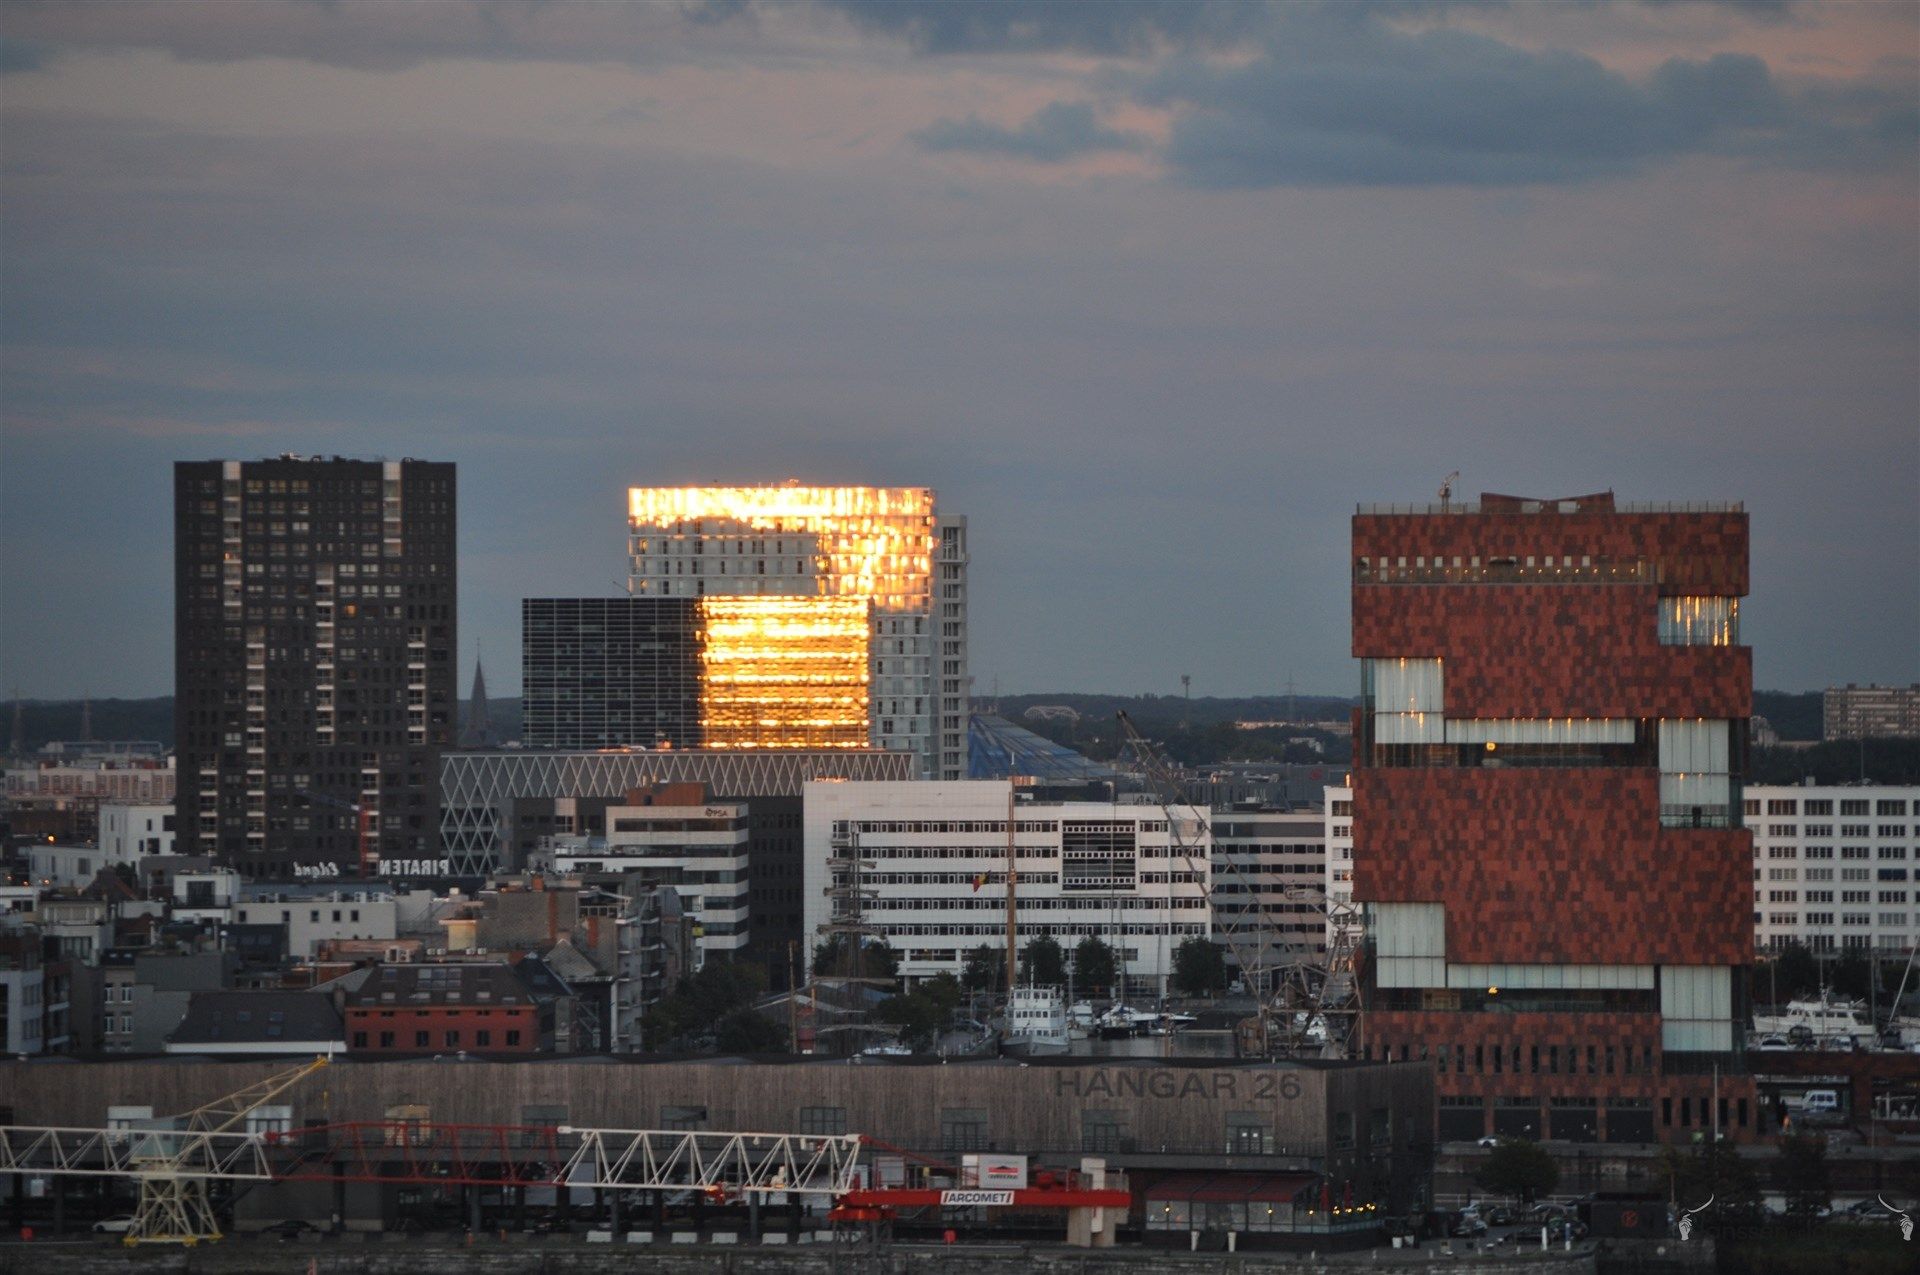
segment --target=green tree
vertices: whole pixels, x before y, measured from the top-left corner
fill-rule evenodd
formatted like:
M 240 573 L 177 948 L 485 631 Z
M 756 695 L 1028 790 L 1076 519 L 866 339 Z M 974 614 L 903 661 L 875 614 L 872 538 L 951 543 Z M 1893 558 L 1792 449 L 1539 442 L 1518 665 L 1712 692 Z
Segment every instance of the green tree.
M 786 1053 L 789 1047 L 788 1031 L 758 1012 L 748 1009 L 736 1011 L 720 1020 L 715 1030 L 715 1046 L 719 1052 L 733 1054 Z
M 953 974 L 944 971 L 922 980 L 914 990 L 937 1005 L 944 1015 L 949 1015 L 965 1001 L 966 995 L 961 983 Z
M 1820 984 L 1819 971 L 1814 956 L 1804 944 L 1792 941 L 1780 949 L 1774 959 L 1773 968 L 1767 978 L 1756 980 L 1756 987 L 1767 987 L 1770 995 L 1777 994 L 1780 1003 L 1804 995 L 1817 994 Z
M 877 1021 L 898 1027 L 900 1041 L 917 1050 L 925 1049 L 932 1045 L 946 1021 L 946 1014 L 935 999 L 921 989 L 910 993 L 888 997 L 876 1006 L 873 1015 Z
M 1833 967 L 1831 974 L 1832 989 L 1837 996 L 1863 1000 L 1869 997 L 1874 974 L 1873 967 L 1859 949 L 1849 949 Z
M 1004 954 L 999 948 L 983 943 L 972 949 L 965 961 L 960 981 L 967 990 L 978 991 L 990 991 L 1004 986 Z
M 1824 1138 L 1800 1134 L 1783 1139 L 1780 1145 L 1780 1154 L 1775 1167 L 1776 1183 L 1785 1196 L 1786 1211 L 1789 1216 L 1809 1220 L 1817 1216 L 1820 1209 L 1831 1205 L 1832 1192 Z
M 1475 1172 L 1475 1181 L 1482 1189 L 1494 1194 L 1518 1196 L 1522 1201 L 1531 1203 L 1538 1195 L 1550 1194 L 1559 1183 L 1559 1170 L 1551 1155 L 1535 1142 L 1502 1138 Z
M 1047 986 L 1065 985 L 1066 980 L 1066 952 L 1052 936 L 1041 936 L 1029 941 L 1021 952 L 1020 978 L 1022 982 Z
M 1711 1198 L 1713 1207 L 1696 1217 L 1696 1224 L 1711 1230 L 1723 1227 L 1752 1225 L 1761 1219 L 1761 1188 L 1752 1165 L 1739 1155 L 1731 1142 L 1704 1142 L 1691 1152 L 1670 1145 L 1662 1150 L 1662 1170 L 1669 1178 L 1673 1195 L 1682 1209 L 1697 1208 Z
M 1090 935 L 1083 938 L 1074 948 L 1073 963 L 1074 977 L 1080 991 L 1091 995 L 1096 989 L 1111 989 L 1117 978 L 1117 964 L 1114 950 L 1097 937 Z
M 868 936 L 857 953 L 849 936 L 835 935 L 815 946 L 812 970 L 816 977 L 892 980 L 897 972 L 897 958 L 886 940 L 877 936 Z
M 1176 989 L 1191 995 L 1219 994 L 1227 987 L 1228 973 L 1224 951 L 1219 945 L 1201 937 L 1192 937 L 1179 944 L 1174 953 L 1173 983 Z

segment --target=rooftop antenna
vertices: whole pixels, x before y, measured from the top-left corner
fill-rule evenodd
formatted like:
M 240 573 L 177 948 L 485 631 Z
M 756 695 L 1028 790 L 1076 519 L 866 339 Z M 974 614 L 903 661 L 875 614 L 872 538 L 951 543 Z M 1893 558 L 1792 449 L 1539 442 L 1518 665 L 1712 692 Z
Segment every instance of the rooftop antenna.
M 17 683 L 13 690 L 13 705 L 9 754 L 15 756 L 22 755 L 24 750 L 24 734 L 23 705 Z
M 1182 673 L 1180 676 L 1184 696 L 1190 703 L 1191 697 L 1191 674 Z
M 1454 470 L 1442 482 L 1438 494 L 1440 503 L 1443 510 L 1450 508 L 1453 486 L 1460 477 L 1460 471 Z
M 90 695 L 84 697 L 80 725 L 80 736 L 81 742 L 91 742 L 93 738 Z

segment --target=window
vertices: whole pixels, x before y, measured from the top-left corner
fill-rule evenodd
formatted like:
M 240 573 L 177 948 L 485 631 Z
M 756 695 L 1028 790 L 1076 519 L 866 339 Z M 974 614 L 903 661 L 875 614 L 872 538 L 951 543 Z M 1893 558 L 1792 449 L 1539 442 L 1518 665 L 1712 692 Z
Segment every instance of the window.
M 444 1046 L 447 1048 L 459 1048 L 461 1041 L 461 1033 L 456 1030 L 451 1030 L 444 1033 Z
M 379 1033 L 379 1047 L 385 1049 L 392 1049 L 395 1045 L 395 1033 L 391 1031 L 383 1031 Z
M 414 1043 L 417 1048 L 425 1049 L 429 1047 L 429 1032 L 424 1030 L 415 1031 L 415 1038 Z
M 1229 1154 L 1258 1155 L 1271 1153 L 1274 1143 L 1274 1136 L 1271 1124 L 1260 1112 L 1228 1112 L 1225 1118 L 1225 1152 Z
M 846 1133 L 846 1109 L 842 1107 L 809 1106 L 801 1108 L 799 1114 L 799 1133 L 809 1135 L 842 1135 Z
M 417 1146 L 425 1145 L 430 1136 L 429 1109 L 426 1104 L 401 1104 L 386 1108 L 386 1144 L 390 1146 L 412 1145 Z
M 668 1105 L 661 1108 L 661 1126 L 663 1130 L 678 1131 L 698 1130 L 705 1128 L 708 1117 L 708 1109 L 704 1106 L 684 1106 Z
M 1899 799 L 1883 799 L 1876 802 L 1875 813 L 1880 816 L 1904 817 L 1907 813 L 1907 801 Z
M 355 1031 L 352 1037 L 352 1048 L 357 1049 L 363 1049 L 367 1047 L 368 1043 L 368 1033 L 364 1031 Z
M 1117 1152 L 1128 1149 L 1131 1140 L 1127 1138 L 1124 1113 L 1113 1109 L 1087 1108 L 1082 1111 L 1082 1131 L 1081 1148 L 1083 1152 Z
M 1333 1150 L 1338 1151 L 1352 1151 L 1355 1147 L 1355 1119 L 1352 1111 L 1342 1111 L 1335 1114 L 1333 1125 Z
M 980 1151 L 988 1148 L 988 1112 L 982 1109 L 944 1108 L 941 1113 L 941 1146 L 946 1151 Z
M 521 1032 L 518 1030 L 508 1030 L 506 1033 L 506 1038 L 505 1042 L 508 1047 L 516 1047 L 520 1045 L 521 1041 Z
M 492 1032 L 488 1029 L 478 1029 L 475 1034 L 475 1042 L 476 1048 L 486 1048 L 492 1045 Z

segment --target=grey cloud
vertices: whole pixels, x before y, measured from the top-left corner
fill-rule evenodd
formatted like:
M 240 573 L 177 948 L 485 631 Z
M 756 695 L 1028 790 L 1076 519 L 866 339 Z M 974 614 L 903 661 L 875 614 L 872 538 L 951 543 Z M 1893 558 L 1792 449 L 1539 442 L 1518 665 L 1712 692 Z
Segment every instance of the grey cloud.
M 1108 3 L 1023 0 L 818 0 L 822 7 L 841 13 L 863 30 L 907 40 L 916 50 L 931 54 L 1020 51 L 1074 51 L 1104 55 L 1139 55 L 1165 44 L 1214 44 L 1234 42 L 1264 28 L 1270 21 L 1269 5 L 1241 0 L 1132 0 Z
M 1899 121 L 1910 116 L 1910 95 L 1863 85 L 1851 87 L 1860 102 L 1843 111 L 1811 94 L 1788 96 L 1757 57 L 1723 54 L 1701 61 L 1671 60 L 1640 84 L 1583 55 L 1561 50 L 1529 51 L 1474 34 L 1441 29 L 1408 36 L 1367 25 L 1301 23 L 1254 62 L 1227 67 L 1182 57 L 1137 83 L 1141 99 L 1176 112 L 1166 158 L 1180 179 L 1201 187 L 1246 188 L 1291 185 L 1516 185 L 1578 181 L 1631 172 L 1659 159 L 1686 153 L 1739 154 L 1813 164 L 1844 157 L 1885 160 L 1898 154 Z
M 698 24 L 686 21 L 696 10 L 691 0 L 684 4 L 549 4 L 534 0 L 353 0 L 223 0 L 218 4 L 185 4 L 172 0 L 117 0 L 109 4 L 73 3 L 69 0 L 8 0 L 5 21 L 10 37 L 52 46 L 161 49 L 183 59 L 217 61 L 278 57 L 370 70 L 402 69 L 435 58 L 528 59 L 653 62 L 676 55 L 676 40 Z M 744 1 L 709 2 L 697 11 L 721 20 L 744 7 Z
M 14 38 L 0 38 L 0 74 L 42 69 L 50 59 L 50 52 L 44 45 Z
M 1011 129 L 971 116 L 961 120 L 942 120 L 913 135 L 913 140 L 925 150 L 937 152 L 952 151 L 1002 155 L 1046 163 L 1057 163 L 1092 152 L 1145 149 L 1149 141 L 1140 134 L 1110 129 L 1099 123 L 1090 104 L 1055 102 L 1043 107 L 1023 123 Z

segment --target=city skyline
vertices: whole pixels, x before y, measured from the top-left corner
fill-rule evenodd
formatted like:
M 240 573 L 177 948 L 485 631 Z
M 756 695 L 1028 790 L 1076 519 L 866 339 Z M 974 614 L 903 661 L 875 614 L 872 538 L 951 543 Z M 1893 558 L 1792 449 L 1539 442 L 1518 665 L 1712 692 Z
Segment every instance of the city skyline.
M 1343 545 L 1356 503 L 1426 503 L 1455 469 L 1455 493 L 1743 501 L 1752 518 L 1753 587 L 1741 620 L 1762 689 L 1920 681 L 1920 487 L 1913 49 L 1920 17 L 1905 5 L 1278 6 L 911 6 L 824 2 L 624 8 L 444 4 L 425 28 L 398 6 L 119 5 L 110 24 L 73 5 L 12 5 L 1 19 L 9 198 L 1 217 L 0 690 L 36 698 L 164 695 L 171 678 L 170 465 L 214 456 L 428 456 L 460 465 L 461 681 L 481 649 L 496 689 L 515 687 L 521 598 L 618 596 L 626 574 L 625 487 L 716 483 L 924 484 L 970 518 L 970 666 L 976 691 L 1147 691 L 1352 693 Z

